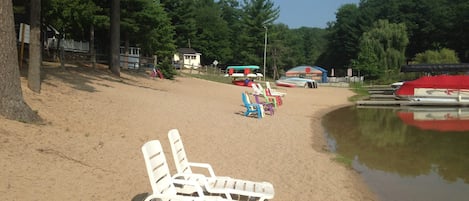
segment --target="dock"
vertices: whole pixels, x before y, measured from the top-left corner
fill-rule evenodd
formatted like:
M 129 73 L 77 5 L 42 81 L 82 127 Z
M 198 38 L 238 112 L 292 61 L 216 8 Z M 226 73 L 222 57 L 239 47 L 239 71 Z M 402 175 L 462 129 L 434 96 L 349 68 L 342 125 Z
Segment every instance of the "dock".
M 372 95 L 393 95 L 394 91 L 394 89 L 390 88 L 370 88 L 372 89 L 368 89 L 368 93 Z
M 393 95 L 394 89 L 388 88 L 373 88 L 368 90 L 370 95 L 368 100 L 356 101 L 356 105 L 361 107 L 374 106 L 392 107 L 411 106 L 424 106 L 447 107 L 469 107 L 469 101 L 465 100 L 461 101 L 431 101 L 427 100 L 423 101 L 423 100 L 419 101 L 413 100 L 400 100 L 395 98 L 397 97 Z
M 378 94 L 371 94 L 369 98 L 372 100 L 379 99 L 385 99 L 390 100 L 395 99 L 395 96 L 394 95 Z
M 408 101 L 396 100 L 396 96 L 392 93 L 395 91 L 391 88 L 381 87 L 374 87 L 367 90 L 370 95 L 368 99 L 369 100 L 366 100 L 356 101 L 356 105 L 361 106 L 399 106 L 403 104 Z

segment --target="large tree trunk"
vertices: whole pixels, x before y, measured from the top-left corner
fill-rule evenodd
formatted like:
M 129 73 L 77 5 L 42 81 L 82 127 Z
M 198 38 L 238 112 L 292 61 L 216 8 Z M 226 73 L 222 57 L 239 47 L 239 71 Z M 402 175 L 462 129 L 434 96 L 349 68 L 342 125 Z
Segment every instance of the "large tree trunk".
M 2 37 L 2 42 L 0 42 L 0 115 L 1 115 L 7 118 L 24 122 L 37 122 L 41 120 L 40 118 L 24 101 L 21 87 L 19 69 L 15 34 L 13 12 L 12 0 L 0 0 L 0 20 L 0 34 Z
M 28 86 L 33 92 L 40 93 L 41 86 L 40 81 L 41 55 L 41 44 L 40 40 L 41 30 L 40 32 L 41 26 L 41 13 L 40 15 L 41 9 L 41 0 L 31 0 L 31 10 L 30 35 L 29 56 L 28 79 Z
M 110 32 L 111 38 L 111 46 L 110 69 L 112 73 L 118 76 L 120 76 L 120 0 L 112 0 L 111 3 L 111 25 L 110 29 L 111 33 Z

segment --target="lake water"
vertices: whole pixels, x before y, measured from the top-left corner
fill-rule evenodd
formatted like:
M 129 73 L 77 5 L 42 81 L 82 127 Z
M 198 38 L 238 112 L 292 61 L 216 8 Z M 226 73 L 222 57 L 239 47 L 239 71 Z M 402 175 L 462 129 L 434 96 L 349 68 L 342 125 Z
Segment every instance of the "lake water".
M 322 123 L 325 128 L 329 143 L 329 148 L 337 154 L 350 160 L 354 169 L 359 172 L 372 191 L 383 201 L 469 201 L 469 108 L 398 108 L 393 109 L 357 108 L 353 106 L 339 109 L 330 113 L 325 116 Z

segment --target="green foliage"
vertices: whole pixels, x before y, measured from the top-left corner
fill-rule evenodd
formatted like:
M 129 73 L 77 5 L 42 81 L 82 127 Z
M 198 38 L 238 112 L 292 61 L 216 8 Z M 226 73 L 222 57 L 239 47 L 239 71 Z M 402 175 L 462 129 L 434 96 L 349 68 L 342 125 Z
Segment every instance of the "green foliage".
M 420 64 L 444 64 L 459 63 L 459 59 L 456 54 L 456 52 L 447 48 L 443 48 L 443 49 L 435 51 L 433 50 L 428 50 L 423 53 L 418 53 L 414 59 L 414 62 Z
M 447 39 L 449 48 L 454 49 L 457 53 L 459 58 L 464 62 L 469 62 L 469 38 L 467 33 L 469 33 L 469 17 L 469 1 L 461 0 L 453 0 L 451 6 L 454 12 L 451 12 L 453 15 L 452 19 L 449 20 L 453 26 L 446 31 L 448 35 L 446 39 Z
M 351 89 L 355 94 L 355 95 L 351 97 L 350 96 L 348 100 L 352 102 L 356 102 L 355 101 L 364 99 L 369 96 L 369 94 L 368 89 L 365 88 L 362 83 L 358 82 L 353 82 L 355 83 L 350 83 L 350 87 Z
M 339 8 L 336 15 L 336 21 L 329 23 L 328 45 L 326 50 L 319 58 L 317 62 L 320 66 L 333 67 L 339 72 L 341 68 L 344 69 L 357 64 L 357 60 L 366 61 L 370 61 L 366 68 L 370 70 L 369 76 L 374 79 L 382 79 L 388 76 L 394 76 L 395 74 L 389 74 L 378 77 L 374 69 L 378 68 L 375 59 L 376 55 L 358 55 L 364 50 L 360 48 L 362 44 L 360 39 L 364 33 L 370 31 L 375 23 L 381 20 L 387 20 L 393 24 L 405 24 L 408 40 L 405 51 L 405 57 L 409 60 L 417 54 L 428 50 L 441 49 L 444 47 L 454 50 L 462 62 L 469 62 L 469 38 L 467 34 L 469 31 L 469 11 L 469 2 L 458 0 L 410 0 L 406 1 L 396 0 L 368 0 L 366 1 L 360 1 L 359 5 L 347 4 Z M 385 62 L 390 63 L 399 63 L 399 60 L 395 60 L 401 52 L 393 51 L 388 51 L 387 55 L 394 55 Z M 371 41 L 367 45 L 372 45 Z
M 174 79 L 174 77 L 176 74 L 176 72 L 173 67 L 170 60 L 167 58 L 166 58 L 160 63 L 159 68 L 161 71 L 164 77 L 164 78 L 169 79 Z
M 240 7 L 240 3 L 236 0 L 221 0 L 217 2 L 221 11 L 221 18 L 226 22 L 228 31 L 228 36 L 229 45 L 226 47 L 231 50 L 231 55 L 229 55 L 225 58 L 220 58 L 221 63 L 230 64 L 240 64 L 239 59 L 241 57 L 240 53 L 243 48 L 243 44 L 239 43 L 241 35 L 240 32 L 242 25 L 241 21 L 241 17 L 242 11 Z
M 192 46 L 194 48 L 198 51 L 203 53 L 202 63 L 207 64 L 211 64 L 215 60 L 221 63 L 225 63 L 232 59 L 232 50 L 230 47 L 230 42 L 229 37 L 230 33 L 227 22 L 222 18 L 222 11 L 219 4 L 215 4 L 212 0 L 203 0 L 196 5 L 199 12 L 197 12 L 195 18 L 197 29 L 196 39 L 193 41 Z
M 132 45 L 141 46 L 143 55 L 151 56 L 156 54 L 160 58 L 168 58 L 172 56 L 176 49 L 173 41 L 174 31 L 169 18 L 161 5 L 153 0 L 122 0 L 121 27 L 121 31 L 122 35 L 121 40 L 127 41 Z
M 294 30 L 290 30 L 287 25 L 282 24 L 278 24 L 272 26 L 269 31 L 269 37 L 267 51 L 267 66 L 271 66 L 273 68 L 267 68 L 267 76 L 273 75 L 271 77 L 279 78 L 282 72 L 291 67 L 299 63 L 302 58 L 302 53 L 301 51 L 303 47 L 301 42 L 302 40 L 300 34 L 294 34 Z
M 91 0 L 70 0 L 66 1 L 58 0 L 49 0 L 44 2 L 44 18 L 47 23 L 53 25 L 57 29 L 62 32 L 64 32 L 67 38 L 72 38 L 76 40 L 87 40 L 89 26 L 93 23 L 98 19 L 102 20 L 101 16 L 96 14 L 102 10 L 102 8 L 98 6 Z
M 391 75 L 395 74 L 403 63 L 405 62 L 405 49 L 408 43 L 406 28 L 404 24 L 396 24 L 390 23 L 386 20 L 380 20 L 374 24 L 373 28 L 364 33 L 360 41 L 360 51 L 357 59 L 352 61 L 353 67 L 362 71 L 366 78 L 371 79 L 387 78 Z
M 181 48 L 187 47 L 191 47 L 191 43 L 195 40 L 197 31 L 196 23 L 195 19 L 196 13 L 195 0 L 160 0 L 161 3 L 165 11 L 168 15 L 171 20 L 171 24 L 174 26 L 175 32 L 174 36 L 176 47 Z
M 316 28 L 302 27 L 297 29 L 293 29 L 289 30 L 286 26 L 285 30 L 277 31 L 272 36 L 276 41 L 273 42 L 283 41 L 283 45 L 289 50 L 282 57 L 282 62 L 287 70 L 292 67 L 300 65 L 311 65 L 315 64 L 320 55 L 324 52 L 327 42 L 325 36 L 327 31 L 322 29 Z M 281 36 L 277 39 L 276 35 L 280 35 Z
M 362 74 L 365 74 L 367 79 L 378 79 L 381 73 L 380 68 L 379 57 L 377 51 L 379 51 L 379 42 L 375 40 L 363 40 L 360 46 L 361 50 L 361 51 L 358 56 L 357 60 L 353 60 L 352 62 L 352 66 L 356 68 L 361 70 Z M 373 49 L 378 47 L 378 50 Z
M 240 58 L 237 58 L 243 63 L 248 64 L 252 64 L 257 65 L 262 64 L 262 60 L 264 51 L 264 45 L 265 33 L 269 30 L 270 26 L 279 16 L 280 11 L 278 7 L 275 7 L 274 3 L 270 0 L 244 0 L 243 2 L 241 20 L 242 24 L 240 32 L 240 41 L 243 45 L 243 46 L 240 52 Z
M 353 159 L 346 157 L 348 156 L 339 155 L 341 154 L 336 154 L 336 157 L 335 155 L 334 161 L 338 162 L 344 165 L 348 168 L 352 168 L 352 165 Z
M 325 51 L 319 58 L 317 62 L 320 66 L 326 66 L 332 68 L 347 68 L 350 64 L 350 60 L 356 58 L 358 50 L 358 46 L 360 38 L 366 27 L 363 27 L 360 23 L 360 11 L 356 4 L 346 4 L 339 8 L 336 15 L 336 19 L 337 19 L 335 23 L 331 23 L 328 29 L 328 35 L 326 36 L 328 41 L 328 45 Z

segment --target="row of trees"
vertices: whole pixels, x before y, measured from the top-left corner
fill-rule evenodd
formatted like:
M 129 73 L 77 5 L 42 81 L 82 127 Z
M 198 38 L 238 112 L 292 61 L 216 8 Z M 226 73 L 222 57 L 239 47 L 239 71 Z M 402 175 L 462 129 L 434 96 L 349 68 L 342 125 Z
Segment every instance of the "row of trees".
M 270 0 L 107 0 L 43 0 L 39 1 L 25 0 L 14 0 L 14 14 L 24 15 L 29 20 L 35 7 L 41 8 L 41 24 L 51 24 L 69 38 L 80 40 L 89 40 L 93 46 L 90 50 L 108 54 L 115 53 L 116 43 L 112 44 L 110 38 L 116 38 L 118 46 L 140 46 L 145 56 L 156 55 L 163 61 L 163 72 L 170 68 L 170 57 L 176 52 L 176 48 L 191 47 L 203 54 L 203 64 L 211 64 L 215 59 L 221 64 L 239 64 L 262 65 L 264 55 L 264 37 L 268 32 L 267 59 L 267 75 L 276 78 L 282 71 L 297 65 L 318 65 L 327 69 L 335 68 L 338 76 L 350 67 L 360 70 L 369 79 L 382 79 L 396 74 L 402 64 L 414 59 L 417 54 L 432 51 L 439 52 L 446 48 L 463 62 L 469 61 L 469 11 L 469 2 L 465 0 L 361 0 L 359 4 L 346 4 L 339 8 L 336 14 L 336 21 L 329 23 L 326 29 L 303 27 L 291 30 L 286 24 L 274 24 L 279 15 L 280 8 Z M 2 0 L 2 8 L 12 4 L 9 0 Z M 41 6 L 34 6 L 36 2 L 41 2 Z M 114 73 L 119 74 L 118 69 L 114 69 Z M 33 70 L 32 74 L 39 74 Z
M 439 52 L 446 48 L 453 51 L 455 59 L 445 61 L 450 62 L 469 62 L 469 56 L 469 11 L 469 1 L 465 0 L 410 0 L 406 1 L 394 0 L 361 0 L 358 5 L 348 4 L 340 7 L 336 14 L 336 21 L 330 23 L 327 29 L 327 38 L 328 44 L 326 50 L 316 62 L 316 64 L 341 68 L 351 67 L 359 70 L 370 79 L 385 79 L 392 75 L 397 75 L 401 65 L 410 62 L 415 62 L 416 55 L 431 51 Z
M 466 63 L 469 59 L 468 19 L 469 2 L 464 0 L 361 0 L 359 4 L 345 4 L 337 10 L 336 21 L 330 23 L 326 29 L 304 27 L 297 29 L 290 29 L 287 25 L 274 23 L 278 17 L 280 9 L 270 0 L 120 0 L 121 45 L 136 45 L 142 48 L 142 52 L 148 56 L 156 54 L 160 58 L 168 58 L 175 53 L 176 48 L 191 47 L 202 53 L 203 64 L 211 64 L 215 59 L 222 64 L 250 64 L 259 65 L 263 64 L 264 34 L 268 32 L 267 63 L 269 76 L 277 76 L 279 72 L 297 65 L 319 65 L 327 69 L 335 68 L 339 73 L 350 67 L 361 70 L 370 79 L 376 79 L 398 70 L 401 65 L 414 59 L 415 55 L 430 50 L 436 51 L 446 48 L 453 49 L 461 60 Z M 88 40 L 93 32 L 95 37 L 98 51 L 109 53 L 109 21 L 111 0 L 70 0 L 66 2 L 59 0 L 42 0 L 44 24 L 51 24 L 65 33 L 69 37 L 79 40 Z M 22 11 L 28 15 L 29 0 L 15 1 L 18 6 L 27 6 Z

